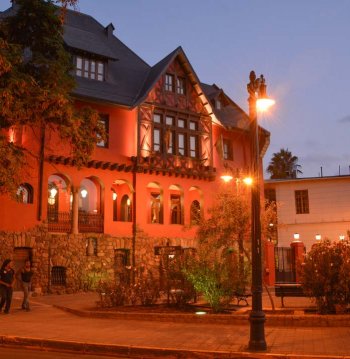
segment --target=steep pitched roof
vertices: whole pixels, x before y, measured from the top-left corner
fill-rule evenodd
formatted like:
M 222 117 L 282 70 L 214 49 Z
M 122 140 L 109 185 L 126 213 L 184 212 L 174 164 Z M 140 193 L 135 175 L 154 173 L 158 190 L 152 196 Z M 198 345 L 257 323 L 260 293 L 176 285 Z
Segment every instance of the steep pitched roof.
M 146 99 L 148 94 L 166 71 L 172 62 L 177 58 L 179 59 L 181 65 L 185 69 L 187 77 L 198 95 L 203 105 L 214 122 L 217 122 L 217 120 L 211 105 L 202 88 L 199 79 L 181 46 L 179 46 L 173 51 L 151 68 L 148 74 L 137 98 L 134 104 L 135 106 L 139 104 Z
M 249 130 L 249 124 L 250 122 L 249 117 L 244 110 L 239 107 L 230 97 L 226 95 L 224 91 L 215 84 L 211 85 L 203 83 L 201 85 L 203 89 L 210 101 L 219 99 L 220 97 L 224 98 L 227 105 L 221 107 L 221 109 L 214 108 L 214 112 L 219 120 L 225 127 L 229 129 L 234 128 L 238 128 L 244 130 Z
M 132 106 L 149 71 L 150 67 L 147 63 L 138 56 L 116 37 L 91 16 L 74 11 L 68 10 L 65 20 L 64 31 L 64 40 L 69 47 L 81 51 L 110 59 L 108 63 L 108 72 L 106 81 L 98 81 L 76 77 L 78 85 L 72 94 L 92 99 L 128 106 Z
M 214 112 L 219 120 L 228 130 L 235 129 L 240 129 L 248 132 L 250 129 L 250 119 L 247 113 L 239 106 L 228 96 L 226 95 L 224 91 L 215 84 L 210 85 L 203 83 L 200 85 L 205 92 L 210 101 L 216 100 L 222 97 L 227 101 L 227 105 L 220 108 L 222 109 L 218 109 L 213 106 Z M 263 157 L 270 143 L 270 132 L 263 128 L 264 127 L 259 126 L 259 136 L 261 140 L 259 143 L 260 147 L 260 156 Z

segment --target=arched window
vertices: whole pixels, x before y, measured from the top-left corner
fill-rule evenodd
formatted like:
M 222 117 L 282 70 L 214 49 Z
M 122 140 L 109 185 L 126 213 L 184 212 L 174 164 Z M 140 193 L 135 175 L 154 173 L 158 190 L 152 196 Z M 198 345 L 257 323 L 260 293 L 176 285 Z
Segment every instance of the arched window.
M 121 204 L 121 221 L 127 222 L 131 222 L 132 220 L 132 212 L 131 201 L 127 194 L 122 197 Z
M 152 192 L 151 195 L 151 223 L 158 223 L 162 224 L 163 222 L 163 218 L 161 204 L 161 197 L 160 193 Z
M 118 199 L 117 193 L 113 190 L 112 191 L 113 208 L 113 221 L 117 221 L 118 219 L 117 203 L 117 199 Z
M 201 216 L 200 204 L 199 201 L 195 200 L 191 203 L 190 216 L 190 221 L 191 225 L 195 225 L 199 224 L 199 223 Z
M 171 224 L 183 224 L 182 217 L 181 204 L 181 200 L 180 195 L 171 195 Z
M 26 183 L 23 183 L 18 187 L 16 195 L 17 197 L 17 199 L 20 203 L 29 204 L 33 203 L 33 188 L 30 184 Z

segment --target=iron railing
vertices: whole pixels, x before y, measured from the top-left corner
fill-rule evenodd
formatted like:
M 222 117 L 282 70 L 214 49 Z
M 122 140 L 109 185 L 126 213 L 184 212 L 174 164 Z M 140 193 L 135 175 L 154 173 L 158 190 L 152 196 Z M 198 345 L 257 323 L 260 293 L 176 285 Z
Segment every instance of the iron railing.
M 47 219 L 48 219 L 48 230 L 51 232 L 67 233 L 71 232 L 72 228 L 72 212 L 67 212 L 49 211 Z M 104 218 L 102 214 L 94 214 L 82 212 L 79 212 L 78 219 L 78 227 L 79 233 L 89 233 L 87 232 L 96 233 L 103 233 L 103 226 Z
M 103 233 L 103 225 L 104 219 L 102 214 L 80 213 L 79 212 L 78 223 L 79 233 L 85 233 L 89 232 L 96 233 Z
M 49 210 L 47 220 L 48 218 L 48 231 L 53 232 L 66 233 L 71 232 L 72 225 L 72 221 L 71 212 L 66 212 L 50 211 Z

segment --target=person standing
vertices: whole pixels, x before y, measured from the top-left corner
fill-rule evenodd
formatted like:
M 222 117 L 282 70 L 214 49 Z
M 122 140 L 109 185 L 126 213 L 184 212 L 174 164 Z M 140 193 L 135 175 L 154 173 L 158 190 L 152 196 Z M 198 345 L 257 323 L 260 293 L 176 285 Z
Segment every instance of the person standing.
M 1 312 L 4 305 L 5 305 L 4 313 L 9 314 L 12 298 L 13 290 L 13 286 L 15 279 L 15 272 L 13 268 L 12 267 L 12 260 L 10 259 L 6 259 L 3 263 L 0 270 L 0 289 L 1 295 L 0 308 L 0 312 Z
M 20 270 L 17 275 L 17 277 L 20 281 L 22 285 L 24 295 L 23 296 L 22 309 L 30 312 L 29 299 L 31 288 L 31 282 L 33 274 L 33 270 L 32 269 L 30 260 L 26 260 L 24 266 Z

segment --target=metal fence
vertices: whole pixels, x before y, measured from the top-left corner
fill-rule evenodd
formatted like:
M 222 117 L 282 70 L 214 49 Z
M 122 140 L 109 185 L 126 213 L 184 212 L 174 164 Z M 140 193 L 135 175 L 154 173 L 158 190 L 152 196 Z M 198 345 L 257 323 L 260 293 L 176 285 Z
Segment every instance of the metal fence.
M 90 232 L 95 233 L 103 233 L 103 225 L 104 219 L 102 214 L 101 214 L 79 213 L 78 226 L 80 234 L 81 233 L 86 233 Z
M 275 266 L 276 270 L 275 273 L 276 283 L 285 283 L 296 282 L 295 261 L 294 251 L 289 247 L 275 247 Z
M 78 225 L 79 233 L 103 233 L 103 226 L 104 218 L 102 214 L 97 214 L 83 213 L 79 212 L 78 221 Z M 48 230 L 51 232 L 67 233 L 71 232 L 72 228 L 72 212 L 53 212 L 51 211 L 48 215 Z
M 51 211 L 48 215 L 48 230 L 51 232 L 67 233 L 71 232 L 72 225 L 72 221 L 71 212 L 53 212 Z

